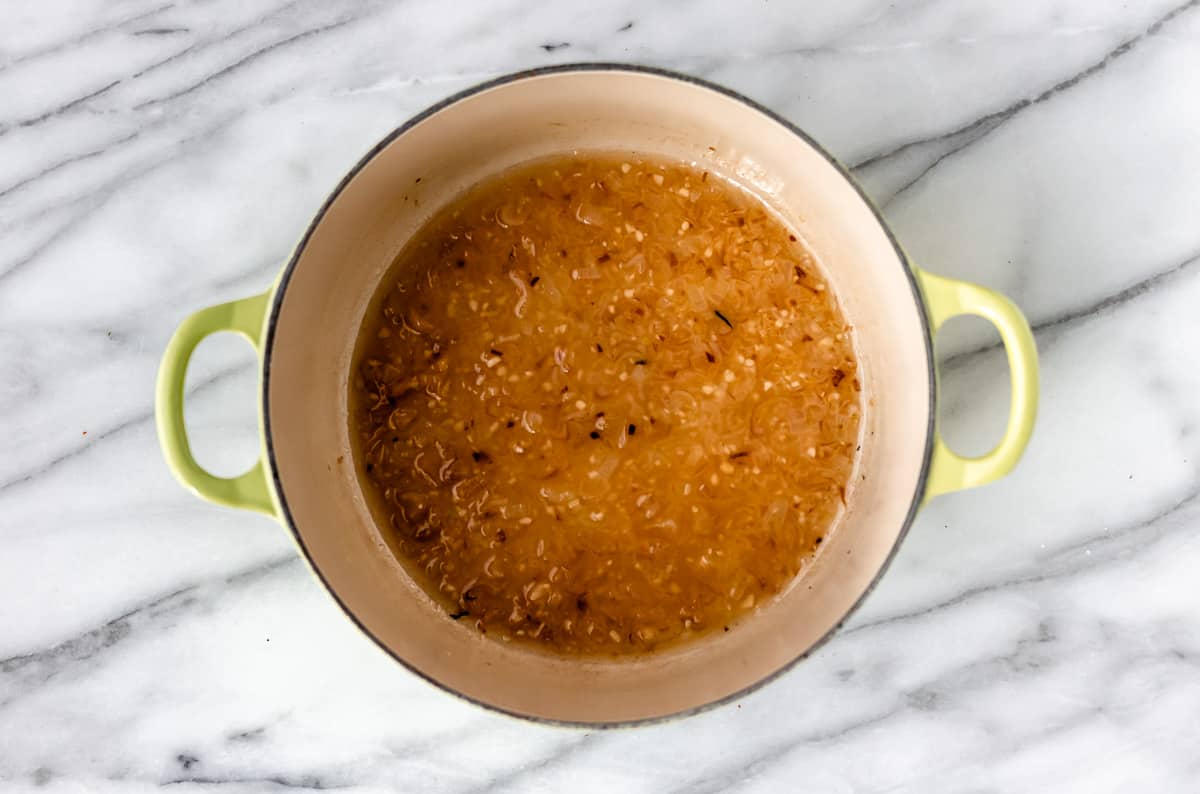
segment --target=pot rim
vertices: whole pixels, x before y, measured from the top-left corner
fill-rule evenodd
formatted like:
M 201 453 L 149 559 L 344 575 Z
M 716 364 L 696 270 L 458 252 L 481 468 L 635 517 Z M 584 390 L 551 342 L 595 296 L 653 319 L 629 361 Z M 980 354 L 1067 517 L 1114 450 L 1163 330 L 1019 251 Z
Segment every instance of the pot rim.
M 260 412 L 269 479 L 280 509 L 280 516 L 313 573 L 349 620 L 380 649 L 404 668 L 442 691 L 489 711 L 544 725 L 594 729 L 607 729 L 657 724 L 697 715 L 741 699 L 775 680 L 823 647 L 861 606 L 889 568 L 908 533 L 923 502 L 936 438 L 937 381 L 930 319 L 915 272 L 881 212 L 842 163 L 796 125 L 766 107 L 736 91 L 696 77 L 660 67 L 599 61 L 571 63 L 535 68 L 509 73 L 461 90 L 419 112 L 380 140 L 350 169 L 322 203 L 279 276 L 272 295 L 266 321 L 263 353 Z M 587 72 L 622 72 L 649 75 L 705 89 L 742 103 L 778 124 L 823 157 L 855 191 L 870 210 L 891 245 L 909 283 L 923 330 L 928 373 L 929 404 L 925 449 L 914 494 L 905 519 L 888 554 L 864 590 L 838 621 L 805 651 L 758 680 L 723 697 L 660 716 L 600 722 L 553 719 L 515 711 L 466 695 L 420 670 L 389 648 L 355 615 L 329 583 L 297 529 L 277 470 L 269 407 L 271 363 L 278 317 L 287 286 L 307 243 L 343 190 L 382 150 L 413 127 L 450 106 L 475 95 L 500 86 L 542 76 Z

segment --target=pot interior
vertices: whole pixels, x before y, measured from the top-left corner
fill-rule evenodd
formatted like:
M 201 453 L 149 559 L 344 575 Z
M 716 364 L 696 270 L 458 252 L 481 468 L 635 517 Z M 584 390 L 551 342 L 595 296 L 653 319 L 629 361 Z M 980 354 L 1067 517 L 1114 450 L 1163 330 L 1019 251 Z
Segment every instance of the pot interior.
M 848 614 L 886 564 L 920 496 L 931 427 L 931 371 L 925 327 L 905 263 L 869 206 L 826 157 L 789 128 L 742 101 L 693 82 L 641 70 L 595 69 L 541 73 L 494 85 L 431 112 L 386 143 L 348 180 L 320 218 L 282 281 L 267 360 L 265 407 L 278 495 L 311 562 L 336 597 L 377 642 L 421 675 L 481 703 L 523 716 L 582 723 L 612 723 L 662 717 L 720 700 L 769 677 L 809 651 Z M 356 336 L 376 287 L 407 239 L 438 209 L 478 180 L 528 160 L 577 150 L 652 154 L 690 161 L 733 179 L 774 206 L 816 253 L 855 332 L 865 403 L 862 456 L 843 516 L 817 557 L 788 590 L 729 631 L 640 659 L 581 661 L 491 639 L 455 622 L 412 581 L 379 532 L 356 473 L 348 426 L 348 385 Z

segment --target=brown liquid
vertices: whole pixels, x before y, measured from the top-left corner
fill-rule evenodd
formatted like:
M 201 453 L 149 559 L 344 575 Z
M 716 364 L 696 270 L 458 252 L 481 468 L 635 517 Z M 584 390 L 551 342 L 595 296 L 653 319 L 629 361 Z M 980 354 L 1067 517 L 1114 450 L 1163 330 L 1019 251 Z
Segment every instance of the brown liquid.
M 861 405 L 850 331 L 809 251 L 756 199 L 707 173 L 651 159 L 592 156 L 530 164 L 480 185 L 435 217 L 399 256 L 363 325 L 352 392 L 361 470 L 400 556 L 453 616 L 500 638 L 526 638 L 563 652 L 612 654 L 643 651 L 709 630 L 720 630 L 780 592 L 815 552 L 840 509 L 855 460 Z

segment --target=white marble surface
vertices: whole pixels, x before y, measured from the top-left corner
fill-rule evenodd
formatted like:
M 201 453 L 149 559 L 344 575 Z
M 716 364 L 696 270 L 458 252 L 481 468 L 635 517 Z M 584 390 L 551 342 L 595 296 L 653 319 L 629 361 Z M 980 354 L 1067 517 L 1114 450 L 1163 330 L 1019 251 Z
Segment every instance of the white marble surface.
M 0 790 L 10 791 L 270 791 L 293 788 L 399 791 L 1187 792 L 1200 790 L 1200 311 L 1200 0 L 731 2 L 545 4 L 304 0 L 52 0 L 5 4 L 0 31 Z M 592 733 L 527 725 L 456 701 L 400 670 L 349 625 L 300 563 L 284 531 L 270 521 L 197 502 L 170 479 L 157 448 L 150 401 L 158 357 L 176 323 L 190 310 L 264 288 L 330 187 L 377 138 L 426 105 L 481 79 L 531 65 L 591 58 L 667 65 L 735 87 L 798 122 L 854 167 L 916 259 L 934 271 L 997 286 L 1015 297 L 1036 325 L 1043 358 L 1043 412 L 1031 449 L 1017 472 L 999 485 L 938 500 L 922 513 L 890 574 L 840 636 L 780 680 L 740 702 L 686 721 L 629 731 Z M 248 347 L 220 338 L 204 344 L 193 366 L 189 416 L 202 460 L 225 474 L 240 470 L 254 454 L 254 368 Z M 983 323 L 955 322 L 944 338 L 945 431 L 961 448 L 980 449 L 998 433 L 1007 397 L 1003 361 Z

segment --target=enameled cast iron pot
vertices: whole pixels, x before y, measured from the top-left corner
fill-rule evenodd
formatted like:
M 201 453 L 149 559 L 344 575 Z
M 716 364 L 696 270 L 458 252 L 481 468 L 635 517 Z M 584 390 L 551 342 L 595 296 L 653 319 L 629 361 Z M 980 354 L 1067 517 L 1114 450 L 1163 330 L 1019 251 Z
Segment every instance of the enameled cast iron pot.
M 202 310 L 183 321 L 167 348 L 157 383 L 157 424 L 166 459 L 179 480 L 206 500 L 272 515 L 289 528 L 313 570 L 350 618 L 379 646 L 411 670 L 446 690 L 497 710 L 534 719 L 595 725 L 635 722 L 692 712 L 744 693 L 806 656 L 843 622 L 882 574 L 922 503 L 933 496 L 993 481 L 1013 468 L 1030 437 L 1038 398 L 1036 352 L 1028 325 L 1011 301 L 987 289 L 925 273 L 909 263 L 883 220 L 840 165 L 802 132 L 744 97 L 694 79 L 657 70 L 602 64 L 552 68 L 503 77 L 456 95 L 405 123 L 368 153 L 334 189 L 274 284 L 263 294 Z M 860 474 L 848 493 L 846 513 L 798 584 L 730 631 L 638 660 L 598 661 L 563 658 L 481 636 L 453 620 L 421 591 L 389 551 L 366 505 L 350 444 L 347 410 L 352 351 L 368 302 L 395 255 L 432 212 L 481 179 L 532 158 L 575 150 L 627 151 L 668 156 L 729 176 L 774 206 L 817 254 L 855 331 L 867 406 Z M 256 347 L 261 360 L 261 457 L 244 475 L 226 480 L 203 471 L 190 452 L 183 420 L 184 377 L 189 357 L 201 338 L 218 331 L 238 331 Z M 941 441 L 935 427 L 937 386 L 932 336 L 947 317 L 972 313 L 992 321 L 1005 342 L 1013 396 L 1007 430 L 997 447 L 982 458 L 960 458 Z

